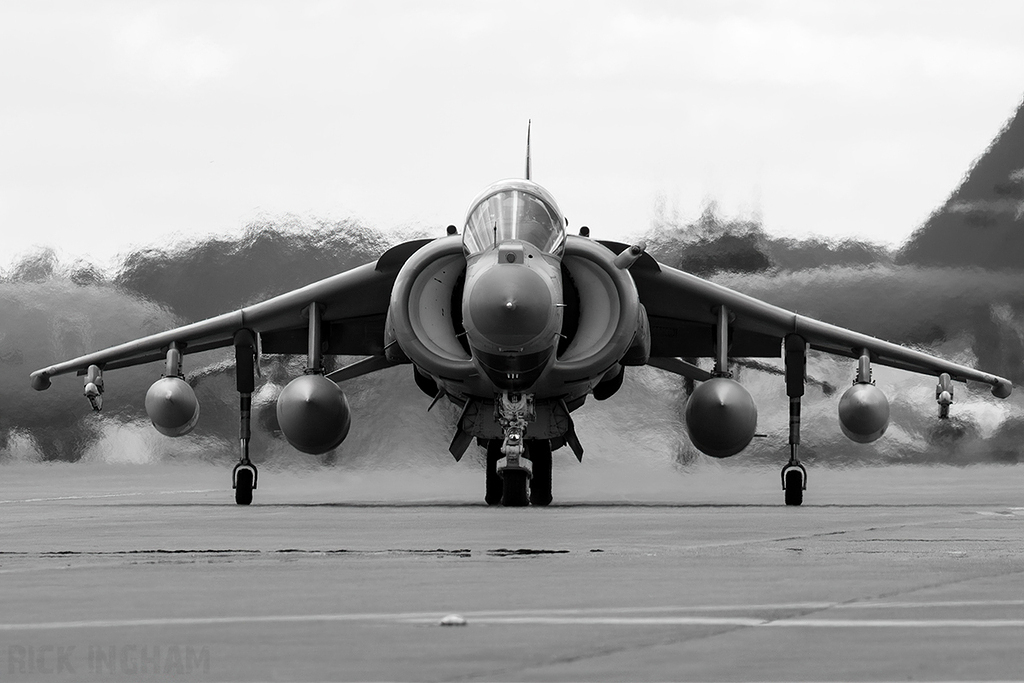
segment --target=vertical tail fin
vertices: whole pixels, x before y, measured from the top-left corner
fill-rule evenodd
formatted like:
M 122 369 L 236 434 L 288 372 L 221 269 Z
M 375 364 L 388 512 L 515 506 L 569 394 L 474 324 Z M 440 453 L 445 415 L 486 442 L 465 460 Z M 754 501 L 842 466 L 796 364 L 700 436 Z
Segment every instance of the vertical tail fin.
M 530 133 L 532 125 L 532 120 L 528 120 L 528 128 L 526 152 L 525 175 L 525 180 L 531 180 L 531 163 L 530 140 Z

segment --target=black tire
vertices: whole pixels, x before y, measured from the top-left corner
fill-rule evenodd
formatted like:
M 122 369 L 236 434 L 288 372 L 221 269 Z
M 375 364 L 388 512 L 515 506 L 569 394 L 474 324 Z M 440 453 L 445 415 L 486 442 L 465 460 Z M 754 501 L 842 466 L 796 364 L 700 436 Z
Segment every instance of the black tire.
M 497 462 L 502 458 L 501 448 L 502 442 L 498 439 L 492 439 L 488 441 L 486 460 L 486 482 L 485 503 L 488 505 L 496 505 L 500 504 L 503 496 L 503 483 L 502 478 L 497 473 Z
M 532 462 L 533 472 L 529 485 L 530 491 L 530 504 L 537 506 L 548 506 L 552 501 L 552 453 L 549 440 L 538 439 L 529 441 L 527 447 L 527 454 Z
M 503 481 L 503 493 L 501 501 L 502 505 L 506 507 L 520 507 L 529 505 L 529 499 L 527 495 L 527 485 L 528 477 L 525 470 L 507 469 L 502 472 L 501 477 Z
M 248 505 L 252 502 L 253 494 L 253 474 L 251 470 L 247 468 L 242 468 L 237 471 L 235 491 L 235 502 L 239 505 Z
M 789 506 L 798 506 L 802 504 L 803 496 L 803 474 L 797 469 L 792 469 L 787 472 L 785 476 L 785 504 Z

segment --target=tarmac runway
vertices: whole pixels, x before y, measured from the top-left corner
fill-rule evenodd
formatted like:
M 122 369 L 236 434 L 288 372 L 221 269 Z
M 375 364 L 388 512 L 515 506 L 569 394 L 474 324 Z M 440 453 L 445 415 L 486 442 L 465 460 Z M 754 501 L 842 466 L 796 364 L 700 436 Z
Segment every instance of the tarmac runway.
M 556 504 L 546 509 L 491 509 L 480 503 L 482 473 L 454 468 L 437 473 L 264 470 L 251 508 L 233 505 L 227 471 L 210 465 L 52 465 L 7 463 L 0 470 L 0 679 L 13 681 L 475 680 L 671 680 L 738 681 L 1024 680 L 1024 468 L 1009 466 L 812 469 L 804 507 L 785 508 L 776 471 L 729 466 L 627 477 L 614 471 L 556 479 Z M 442 626 L 442 617 L 461 614 L 465 625 Z

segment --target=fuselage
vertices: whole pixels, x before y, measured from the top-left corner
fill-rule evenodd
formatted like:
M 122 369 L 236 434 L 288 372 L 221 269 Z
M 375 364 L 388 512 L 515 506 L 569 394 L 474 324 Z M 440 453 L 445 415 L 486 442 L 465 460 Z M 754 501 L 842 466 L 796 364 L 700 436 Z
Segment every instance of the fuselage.
M 626 354 L 647 361 L 642 347 L 637 355 L 635 347 L 648 341 L 647 320 L 629 271 L 615 264 L 615 252 L 589 238 L 565 235 L 566 221 L 550 193 L 532 181 L 513 179 L 498 182 L 486 189 L 471 203 L 461 235 L 450 235 L 427 244 L 409 258 L 396 279 L 388 315 L 387 336 L 389 359 L 414 363 L 424 390 L 441 392 L 460 405 L 472 400 L 487 406 L 505 393 L 530 394 L 539 405 L 549 402 L 573 411 L 600 382 L 619 375 Z
M 565 242 L 565 221 L 549 193 L 534 182 L 513 180 L 499 183 L 485 190 L 470 206 L 463 234 L 463 246 L 466 259 L 466 277 L 462 299 L 462 323 L 473 360 L 478 370 L 492 382 L 496 391 L 529 391 L 553 361 L 563 325 L 563 291 L 561 260 Z

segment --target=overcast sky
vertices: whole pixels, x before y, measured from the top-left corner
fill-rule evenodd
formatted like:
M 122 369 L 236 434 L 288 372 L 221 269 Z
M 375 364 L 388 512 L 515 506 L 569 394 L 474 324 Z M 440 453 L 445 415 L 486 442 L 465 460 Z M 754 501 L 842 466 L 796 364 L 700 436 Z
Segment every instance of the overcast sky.
M 622 239 L 647 231 L 659 196 L 684 218 L 695 218 L 708 200 L 717 201 L 726 216 L 760 216 L 769 233 L 798 236 L 858 237 L 890 244 L 902 242 L 952 190 L 1015 109 L 1024 93 L 1024 2 L 1001 2 L 669 2 L 369 2 L 45 2 L 29 0 L 0 3 L 0 265 L 37 245 L 53 245 L 67 258 L 87 256 L 106 263 L 118 252 L 191 236 L 234 232 L 259 215 L 297 214 L 331 219 L 355 216 L 376 227 L 460 225 L 472 197 L 495 179 L 522 175 L 527 119 L 533 118 L 533 178 L 553 192 L 574 228 L 590 224 L 595 236 Z

